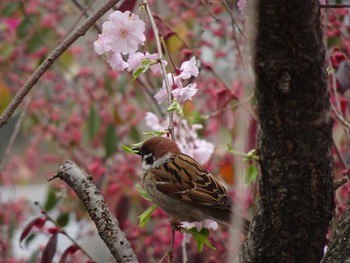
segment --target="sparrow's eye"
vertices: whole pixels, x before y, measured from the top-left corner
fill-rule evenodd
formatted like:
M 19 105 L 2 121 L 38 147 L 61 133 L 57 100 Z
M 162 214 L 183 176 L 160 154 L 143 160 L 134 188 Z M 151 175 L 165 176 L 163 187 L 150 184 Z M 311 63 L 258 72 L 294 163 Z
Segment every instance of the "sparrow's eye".
M 154 163 L 154 159 L 152 154 L 148 154 L 150 155 L 145 155 L 144 157 L 144 161 L 145 161 L 147 165 L 152 165 Z

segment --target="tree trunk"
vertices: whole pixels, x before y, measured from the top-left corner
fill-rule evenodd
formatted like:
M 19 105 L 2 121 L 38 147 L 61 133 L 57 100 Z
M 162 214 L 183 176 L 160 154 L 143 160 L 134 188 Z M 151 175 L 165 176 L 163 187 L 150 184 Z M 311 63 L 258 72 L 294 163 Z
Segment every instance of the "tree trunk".
M 259 162 L 261 170 L 259 211 L 254 219 L 251 231 L 243 247 L 241 260 L 245 262 L 320 262 L 323 255 L 325 240 L 334 205 L 332 179 L 333 168 L 331 151 L 332 143 L 332 124 L 329 97 L 326 82 L 325 55 L 320 24 L 318 0 L 261 0 L 256 7 L 256 35 L 254 64 L 256 77 L 256 94 L 260 127 L 259 138 Z

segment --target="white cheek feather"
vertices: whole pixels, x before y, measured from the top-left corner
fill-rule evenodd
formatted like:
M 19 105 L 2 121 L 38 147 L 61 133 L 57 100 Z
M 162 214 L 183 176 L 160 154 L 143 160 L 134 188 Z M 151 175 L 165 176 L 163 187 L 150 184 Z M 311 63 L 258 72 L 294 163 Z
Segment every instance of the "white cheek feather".
M 153 168 L 157 168 L 161 166 L 170 159 L 173 155 L 173 153 L 169 153 L 165 155 L 164 156 L 157 160 L 152 164 L 147 163 L 146 158 L 152 156 L 152 154 L 146 155 L 143 157 L 142 164 L 142 178 L 148 173 L 149 169 Z
M 153 165 L 147 164 L 147 163 L 145 159 L 145 157 L 142 161 L 142 169 L 143 173 L 147 173 L 147 172 L 152 166 Z
M 162 157 L 154 162 L 152 166 L 154 168 L 160 167 L 162 165 L 170 159 L 174 154 L 172 153 L 168 153 Z

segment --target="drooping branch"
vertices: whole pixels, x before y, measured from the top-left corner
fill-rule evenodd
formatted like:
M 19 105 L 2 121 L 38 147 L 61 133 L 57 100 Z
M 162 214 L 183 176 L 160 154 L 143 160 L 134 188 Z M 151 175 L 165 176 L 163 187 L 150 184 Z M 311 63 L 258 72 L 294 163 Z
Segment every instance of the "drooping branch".
M 85 35 L 89 28 L 95 24 L 95 22 L 117 3 L 120 1 L 118 0 L 109 0 L 97 10 L 83 23 L 77 28 L 62 42 L 52 51 L 42 63 L 29 78 L 17 93 L 10 103 L 0 116 L 0 128 L 6 124 L 24 98 L 30 91 L 42 76 L 55 61 L 81 36 Z
M 135 254 L 129 242 L 119 227 L 118 221 L 112 214 L 107 206 L 103 197 L 93 182 L 93 177 L 88 175 L 83 171 L 72 161 L 67 161 L 59 167 L 57 173 L 52 178 L 48 179 L 50 181 L 56 178 L 59 178 L 67 183 L 75 192 L 84 205 L 91 218 L 94 222 L 100 236 L 107 246 L 117 262 L 124 263 L 129 262 L 134 263 L 138 262 Z
M 171 105 L 173 101 L 170 84 L 167 75 L 165 66 L 163 62 L 162 61 L 163 57 L 163 53 L 161 43 L 160 37 L 161 37 L 157 26 L 154 20 L 153 15 L 148 2 L 147 0 L 143 0 L 143 3 L 146 11 L 150 20 L 151 25 L 155 38 L 157 48 L 158 56 L 166 88 L 168 96 L 168 102 L 169 106 Z M 170 134 L 171 139 L 174 140 L 174 130 L 173 111 L 169 111 L 168 115 L 169 117 L 169 121 L 168 130 Z

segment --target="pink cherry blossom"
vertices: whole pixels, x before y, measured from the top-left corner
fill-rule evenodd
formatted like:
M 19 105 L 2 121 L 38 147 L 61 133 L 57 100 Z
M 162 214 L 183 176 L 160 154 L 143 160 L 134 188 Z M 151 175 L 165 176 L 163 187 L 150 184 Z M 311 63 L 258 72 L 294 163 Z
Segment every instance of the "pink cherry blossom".
M 137 53 L 130 54 L 129 57 L 128 61 L 129 65 L 128 67 L 128 71 L 133 71 L 133 72 L 138 69 L 141 65 L 143 59 L 153 60 L 157 61 L 159 57 L 158 53 L 151 54 L 147 52 L 145 54 L 140 52 L 135 52 Z M 150 66 L 150 68 L 153 73 L 160 72 L 161 72 L 161 67 L 159 63 L 156 63 Z M 167 64 L 168 63 L 164 60 L 162 61 L 164 65 L 165 67 Z
M 128 61 L 127 61 L 129 64 L 127 69 L 129 72 L 132 71 L 134 72 L 137 68 L 141 66 L 141 61 L 145 56 L 144 54 L 140 52 L 135 52 L 137 53 L 130 54 Z
M 183 103 L 187 100 L 192 100 L 192 97 L 196 94 L 198 90 L 196 87 L 197 86 L 195 83 L 191 83 L 193 84 L 190 84 L 185 87 L 175 88 L 177 89 L 172 90 L 172 94 L 174 98 L 178 100 L 179 103 Z M 167 101 L 168 96 L 167 91 L 165 87 L 164 87 L 158 91 L 154 96 L 158 103 L 161 104 L 166 101 Z
M 110 48 L 107 46 L 106 41 L 106 36 L 99 34 L 98 37 L 98 39 L 93 43 L 95 52 L 100 55 L 104 54 L 106 52 L 110 51 Z
M 119 70 L 119 71 L 123 70 L 128 67 L 128 63 L 124 61 L 121 55 L 122 54 L 112 53 L 111 52 L 107 54 L 107 60 L 106 58 L 107 63 L 109 63 L 113 70 Z
M 188 222 L 183 222 L 181 223 L 181 227 L 188 229 L 194 228 L 195 226 L 198 232 L 202 230 L 203 227 L 209 229 L 211 229 L 216 230 L 218 227 L 218 223 L 215 221 L 210 219 L 206 219 L 202 221 Z
M 200 232 L 203 228 L 217 230 L 218 226 L 218 223 L 215 221 L 210 219 L 206 219 L 202 221 L 190 222 L 181 222 L 181 227 L 185 228 L 186 229 L 196 228 L 197 232 Z M 191 239 L 192 235 L 190 234 L 184 233 L 184 234 L 183 238 L 186 243 L 189 243 Z
M 150 112 L 146 112 L 145 118 L 146 124 L 147 126 L 156 131 L 161 131 L 166 129 L 168 124 L 167 125 L 167 120 L 161 121 L 158 118 L 154 113 Z
M 165 102 L 165 100 L 166 102 L 168 97 L 167 90 L 165 87 L 161 88 L 154 96 L 154 97 L 158 103 L 159 104 L 161 104 Z
M 237 4 L 238 9 L 241 11 L 242 14 L 246 9 L 247 5 L 247 0 L 239 0 Z
M 186 61 L 182 63 L 180 70 L 181 70 L 180 77 L 183 79 L 187 79 L 191 77 L 192 76 L 197 77 L 199 73 L 198 67 L 196 65 L 196 61 L 195 57 L 193 57 L 188 61 Z
M 192 100 L 192 97 L 197 93 L 198 89 L 196 88 L 197 84 L 195 83 L 193 83 L 183 88 L 178 88 L 173 90 L 172 93 L 175 99 L 176 98 L 180 104 L 186 101 L 187 100 Z
M 145 32 L 145 24 L 137 15 L 133 14 L 129 11 L 123 13 L 119 11 L 116 11 L 109 16 L 109 21 L 105 22 L 102 27 L 102 34 L 106 37 L 105 41 L 107 49 L 109 48 L 116 53 L 120 53 L 124 55 L 131 53 L 131 54 L 136 52 L 139 44 L 143 46 L 145 39 L 144 30 Z
M 198 139 L 197 138 L 194 142 L 194 147 L 190 150 L 192 151 L 191 155 L 199 162 L 201 163 L 205 163 L 208 161 L 212 154 L 214 150 L 214 145 L 204 140 Z
M 169 73 L 167 75 L 169 86 L 174 90 L 172 91 L 173 95 L 174 95 L 174 91 L 178 89 L 182 89 L 183 87 L 182 81 L 180 76 L 174 76 L 173 74 Z M 167 97 L 168 97 L 167 93 L 166 84 L 164 80 L 163 81 L 162 88 L 154 95 L 156 96 L 154 96 L 158 103 L 158 104 L 162 104 L 163 102 L 167 101 Z M 175 94 L 181 97 L 182 94 L 183 96 L 183 93 L 191 91 L 193 92 L 193 89 L 188 89 L 181 92 L 179 91 L 175 92 Z M 177 98 L 175 95 L 174 97 L 177 99 Z M 175 85 L 174 83 L 175 81 Z
M 183 87 L 182 80 L 181 81 L 181 76 L 174 76 L 173 74 L 169 73 L 167 74 L 168 82 L 169 84 L 172 89 L 181 88 Z M 164 80 L 163 81 L 162 87 L 165 88 L 166 88 L 166 84 Z

